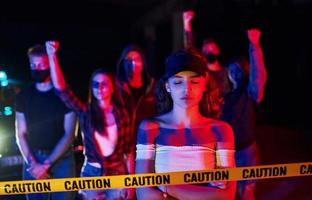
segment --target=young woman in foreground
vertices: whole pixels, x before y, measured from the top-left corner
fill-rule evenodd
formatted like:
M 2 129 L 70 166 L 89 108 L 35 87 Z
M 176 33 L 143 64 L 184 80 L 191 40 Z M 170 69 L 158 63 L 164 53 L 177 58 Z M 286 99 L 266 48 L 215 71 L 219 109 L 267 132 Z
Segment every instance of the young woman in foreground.
M 212 87 L 211 81 L 206 69 L 206 60 L 197 50 L 181 50 L 172 54 L 167 58 L 165 74 L 158 84 L 156 92 L 158 107 L 161 115 L 153 118 L 144 120 L 140 125 L 138 135 L 136 165 L 136 173 L 160 173 L 180 171 L 199 170 L 205 170 L 219 168 L 235 167 L 234 150 L 234 142 L 232 128 L 226 123 L 213 118 L 218 105 L 211 101 L 211 96 L 215 91 Z M 215 182 L 206 184 L 166 186 L 137 189 L 137 195 L 138 199 L 220 199 L 230 200 L 235 198 L 236 182 Z

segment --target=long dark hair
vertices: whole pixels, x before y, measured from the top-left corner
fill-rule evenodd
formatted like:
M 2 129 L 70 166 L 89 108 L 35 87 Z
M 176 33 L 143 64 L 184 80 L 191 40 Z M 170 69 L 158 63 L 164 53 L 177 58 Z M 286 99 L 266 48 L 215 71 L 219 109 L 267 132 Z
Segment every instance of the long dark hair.
M 132 70 L 129 66 L 125 64 L 128 53 L 132 51 L 138 52 L 142 58 L 143 64 L 143 72 L 142 70 L 143 82 L 145 87 L 150 84 L 151 81 L 151 77 L 149 73 L 146 58 L 144 52 L 138 45 L 134 44 L 129 44 L 131 45 L 126 46 L 122 52 L 117 64 L 117 66 L 116 77 L 119 83 L 126 82 L 128 82 L 130 78 L 132 75 Z
M 236 65 L 240 71 L 241 72 L 242 72 L 243 77 L 240 78 L 242 79 L 238 79 L 234 80 L 238 83 L 238 88 L 236 89 L 240 89 L 240 90 L 244 88 L 248 85 L 249 80 L 249 76 L 250 70 L 249 71 L 250 66 L 248 58 L 245 56 L 235 56 L 229 60 L 226 66 L 228 67 L 228 70 L 230 70 L 230 65 Z M 231 84 L 232 86 L 232 81 Z
M 99 106 L 98 101 L 94 96 L 92 90 L 92 81 L 95 76 L 99 74 L 102 74 L 108 76 L 112 83 L 113 87 L 113 94 L 111 100 L 113 107 L 114 111 L 119 112 L 120 108 L 124 107 L 123 106 L 123 102 L 118 90 L 117 89 L 115 77 L 112 73 L 105 70 L 101 68 L 99 68 L 94 71 L 91 76 L 90 80 L 89 101 L 90 117 L 92 126 L 100 133 L 104 132 L 104 128 L 107 126 L 104 114 Z
M 212 76 L 209 76 L 209 80 L 208 80 L 206 85 L 206 89 L 200 102 L 199 105 L 200 112 L 203 116 L 217 119 L 220 118 L 221 114 L 221 106 L 223 103 L 223 99 L 219 89 L 218 88 L 216 82 Z M 165 85 L 168 80 L 169 79 L 164 76 L 158 81 L 154 92 L 157 100 L 157 109 L 159 114 L 163 114 L 168 112 L 172 110 L 173 106 L 173 101 L 170 95 L 167 91 L 165 87 Z

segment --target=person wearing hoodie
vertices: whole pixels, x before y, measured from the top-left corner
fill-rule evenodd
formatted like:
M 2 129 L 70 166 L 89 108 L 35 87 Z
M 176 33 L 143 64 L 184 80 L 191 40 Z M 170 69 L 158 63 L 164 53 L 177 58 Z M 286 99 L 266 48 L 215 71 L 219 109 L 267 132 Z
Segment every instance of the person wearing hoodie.
M 137 140 L 137 132 L 139 124 L 143 119 L 156 115 L 156 100 L 154 96 L 155 80 L 150 76 L 145 55 L 142 49 L 138 46 L 134 44 L 130 44 L 124 48 L 119 59 L 117 64 L 116 75 L 117 80 L 121 95 L 127 110 L 130 115 L 131 126 L 133 142 Z

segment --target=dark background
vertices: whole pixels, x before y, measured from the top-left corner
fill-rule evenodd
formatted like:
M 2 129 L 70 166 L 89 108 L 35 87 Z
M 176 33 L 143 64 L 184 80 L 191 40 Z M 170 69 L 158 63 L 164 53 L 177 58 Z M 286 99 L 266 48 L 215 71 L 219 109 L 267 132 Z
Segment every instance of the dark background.
M 304 114 L 308 115 L 311 107 L 308 95 L 310 80 L 312 59 L 310 55 L 312 49 L 311 30 L 312 4 L 308 1 L 269 1 L 233 0 L 213 1 L 151 0 L 147 1 L 141 0 L 91 0 L 80 2 L 72 1 L 34 2 L 30 1 L 24 2 L 13 0 L 8 4 L 1 7 L 0 18 L 0 66 L 7 71 L 9 78 L 25 82 L 30 82 L 28 63 L 26 55 L 27 49 L 34 44 L 53 39 L 59 40 L 61 45 L 59 52 L 60 61 L 68 81 L 82 98 L 86 97 L 89 75 L 95 68 L 102 67 L 114 70 L 118 58 L 124 46 L 132 42 L 140 44 L 145 50 L 149 59 L 151 72 L 157 77 L 162 73 L 164 59 L 173 50 L 179 46 L 172 41 L 181 39 L 181 33 L 173 28 L 179 21 L 172 18 L 184 9 L 191 8 L 195 10 L 196 14 L 193 24 L 196 45 L 200 48 L 202 40 L 206 37 L 211 36 L 217 38 L 223 51 L 225 58 L 235 55 L 247 53 L 246 28 L 254 26 L 261 28 L 262 32 L 261 42 L 263 46 L 266 64 L 269 76 L 267 85 L 266 96 L 263 105 L 266 115 L 266 119 L 273 122 L 308 128 L 308 119 Z M 152 39 L 143 33 L 146 27 L 153 27 L 154 35 Z
M 311 127 L 310 123 L 311 101 L 310 94 L 312 58 L 311 20 L 312 14 L 312 1 L 306 0 L 195 0 L 122 0 L 48 1 L 22 1 L 12 0 L 0 6 L 0 70 L 5 70 L 10 78 L 10 89 L 22 88 L 30 83 L 30 76 L 26 52 L 29 47 L 37 43 L 43 43 L 47 40 L 56 39 L 60 42 L 59 57 L 66 79 L 81 98 L 85 99 L 88 92 L 88 83 L 91 72 L 98 67 L 103 67 L 115 71 L 116 63 L 123 48 L 132 41 L 142 46 L 147 54 L 150 70 L 157 79 L 163 71 L 163 62 L 168 54 L 182 45 L 181 17 L 181 11 L 185 9 L 192 9 L 196 12 L 193 24 L 193 30 L 197 47 L 201 48 L 201 43 L 205 37 L 215 37 L 220 45 L 225 59 L 235 55 L 246 55 L 248 48 L 246 29 L 252 27 L 259 27 L 262 32 L 261 42 L 263 47 L 268 76 L 264 101 L 261 105 L 259 123 L 262 127 L 258 129 L 258 140 L 262 142 L 261 151 L 264 163 L 281 163 L 303 161 L 311 161 Z M 4 127 L 8 130 L 5 135 L 0 133 L 0 146 L 7 146 L 0 153 L 10 155 L 18 152 L 15 145 L 14 137 L 14 116 L 8 117 L 0 116 L 0 129 Z M 2 107 L 5 103 L 14 105 L 14 98 L 1 98 Z M 4 97 L 4 89 L 0 87 L 2 97 Z M 282 154 L 270 154 L 274 151 Z

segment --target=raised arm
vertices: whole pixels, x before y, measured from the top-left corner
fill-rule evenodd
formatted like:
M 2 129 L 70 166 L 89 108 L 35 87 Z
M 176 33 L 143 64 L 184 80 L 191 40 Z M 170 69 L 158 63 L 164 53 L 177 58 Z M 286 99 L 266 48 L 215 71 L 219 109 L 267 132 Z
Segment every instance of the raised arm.
M 194 11 L 188 10 L 190 11 L 187 11 L 183 12 L 183 19 L 184 37 L 184 48 L 189 48 L 194 47 L 194 40 L 192 30 L 192 20 L 194 16 Z
M 48 41 L 45 43 L 49 61 L 51 78 L 54 86 L 57 92 L 57 94 L 66 105 L 69 108 L 73 110 L 78 114 L 83 112 L 86 111 L 87 106 L 80 100 L 68 86 L 66 83 L 63 73 L 59 64 L 59 63 L 57 55 L 57 51 L 59 47 L 59 43 L 56 41 Z
M 57 54 L 56 54 L 59 47 L 59 43 L 56 41 L 47 41 L 45 44 L 49 60 L 50 68 L 50 72 L 52 80 L 54 87 L 58 90 L 64 90 L 66 86 L 66 84 L 63 73 L 60 67 L 58 59 Z
M 260 46 L 260 41 L 261 31 L 258 29 L 248 29 L 247 32 L 249 43 L 249 55 L 250 67 L 249 82 L 248 89 L 249 93 L 254 100 L 258 103 L 262 102 L 264 96 L 265 86 L 267 78 L 267 72 L 265 67 L 263 54 L 261 44 Z

